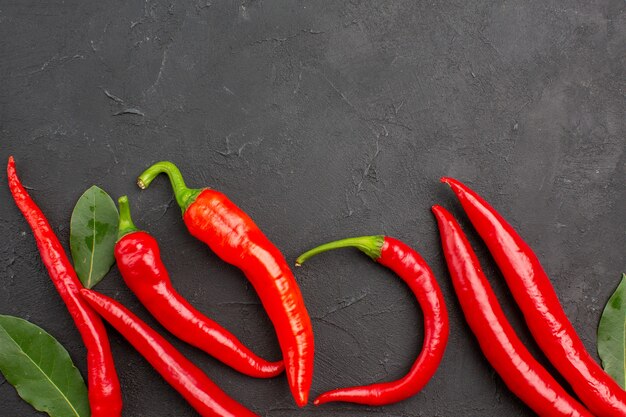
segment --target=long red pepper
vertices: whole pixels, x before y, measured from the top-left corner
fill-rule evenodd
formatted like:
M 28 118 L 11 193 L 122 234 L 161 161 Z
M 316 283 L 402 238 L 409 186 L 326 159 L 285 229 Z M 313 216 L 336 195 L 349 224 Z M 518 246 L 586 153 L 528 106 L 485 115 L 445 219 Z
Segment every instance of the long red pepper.
M 136 228 L 132 221 L 127 196 L 118 199 L 120 212 L 119 234 L 114 253 L 117 265 L 125 282 L 142 303 L 161 324 L 180 339 L 203 350 L 212 356 L 242 373 L 255 377 L 266 378 L 276 376 L 284 370 L 283 362 L 269 362 L 257 356 L 247 348 L 231 333 L 196 309 L 173 288 L 169 275 L 161 259 L 157 241 L 149 234 Z
M 259 417 L 230 397 L 215 384 L 205 373 L 186 358 L 160 335 L 123 306 L 114 300 L 92 290 L 82 289 L 81 295 L 101 317 L 112 325 L 153 367 L 171 386 L 179 392 L 202 417 Z
M 334 401 L 342 401 L 377 406 L 389 404 L 404 400 L 416 394 L 425 386 L 435 373 L 442 359 L 448 339 L 449 331 L 448 315 L 442 293 L 430 268 L 419 254 L 401 241 L 387 236 L 365 236 L 350 238 L 324 244 L 308 251 L 298 257 L 295 264 L 300 265 L 311 257 L 319 253 L 338 248 L 355 247 L 367 254 L 375 261 L 391 269 L 408 285 L 418 301 L 423 311 L 424 321 L 424 338 L 422 350 L 409 371 L 405 376 L 395 381 L 333 390 L 320 395 L 314 403 L 318 405 Z
M 509 224 L 480 196 L 457 180 L 450 178 L 442 178 L 442 182 L 447 183 L 456 195 L 476 230 L 489 248 L 525 318 L 527 324 L 536 341 L 550 361 L 568 382 L 581 400 L 593 413 L 603 417 L 626 416 L 626 393 L 590 356 L 562 308 L 549 278 L 541 266 L 537 257 L 532 250 Z
M 456 294 L 470 328 L 475 335 L 485 356 L 512 392 L 516 395 L 540 416 L 554 417 L 593 416 L 585 408 L 569 395 L 547 371 L 536 361 L 517 336 L 507 319 L 481 269 L 478 259 L 458 224 L 451 214 L 441 207 L 435 205 L 432 210 L 437 218 L 444 252 Z
M 191 234 L 206 244 L 223 260 L 241 269 L 254 287 L 275 328 L 284 359 L 289 386 L 297 404 L 303 407 L 307 402 L 313 374 L 314 344 L 312 325 L 299 288 L 290 269 L 281 253 L 262 232 L 249 216 L 223 194 L 211 189 L 191 189 L 187 187 L 178 168 L 170 162 L 162 161 L 151 166 L 139 176 L 137 183 L 141 189 L 146 189 L 157 175 L 164 173 L 168 175 L 174 191 L 177 202 L 182 209 L 184 222 Z
M 115 369 L 108 338 L 102 321 L 80 296 L 79 291 L 82 286 L 61 244 L 43 213 L 29 195 L 18 178 L 13 157 L 8 160 L 7 173 L 10 190 L 17 205 L 32 230 L 43 262 L 53 283 L 66 306 L 79 331 L 87 350 L 88 378 L 88 393 L 92 417 L 116 417 L 121 416 L 122 404 L 121 392 L 118 377 Z

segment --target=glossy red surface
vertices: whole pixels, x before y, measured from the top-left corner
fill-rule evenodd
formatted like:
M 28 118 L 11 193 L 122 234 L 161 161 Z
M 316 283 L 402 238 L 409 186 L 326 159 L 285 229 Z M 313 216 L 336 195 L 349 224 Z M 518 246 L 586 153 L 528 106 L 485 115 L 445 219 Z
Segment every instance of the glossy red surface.
M 550 281 L 533 251 L 510 225 L 480 196 L 463 184 L 453 178 L 443 178 L 442 182 L 448 183 L 456 195 L 476 230 L 489 248 L 525 318 L 527 324 L 536 341 L 550 361 L 568 382 L 581 400 L 596 415 L 604 417 L 626 417 L 626 393 L 600 366 L 589 354 L 565 313 Z
M 313 374 L 314 344 L 312 325 L 299 288 L 290 269 L 281 253 L 262 232 L 250 217 L 246 214 L 223 194 L 214 190 L 205 189 L 187 209 L 182 217 L 191 234 L 208 245 L 220 258 L 242 270 L 254 287 L 275 328 L 282 353 L 290 389 L 298 405 L 303 407 L 307 402 Z
M 89 400 L 92 417 L 121 417 L 122 399 L 119 381 L 115 368 L 106 331 L 101 320 L 80 296 L 79 292 L 82 286 L 61 244 L 43 213 L 29 195 L 21 183 L 16 172 L 14 160 L 11 156 L 8 161 L 7 172 L 10 190 L 17 206 L 28 223 L 34 235 L 41 258 L 57 291 L 63 300 L 80 333 L 87 350 Z
M 443 250 L 456 294 L 468 324 L 478 341 L 484 355 L 511 391 L 540 416 L 551 417 L 593 416 L 592 414 L 566 392 L 550 374 L 534 358 L 520 340 L 506 318 L 496 297 L 481 269 L 478 259 L 458 224 L 451 214 L 441 207 L 435 205 L 432 209 L 438 222 Z
M 403 377 L 395 381 L 338 389 L 324 393 L 315 400 L 316 405 L 334 401 L 342 401 L 377 406 L 389 404 L 404 400 L 416 394 L 425 386 L 435 373 L 443 357 L 449 334 L 449 327 L 448 316 L 442 293 L 430 268 L 419 254 L 401 241 L 386 236 L 377 262 L 391 269 L 408 285 L 415 296 L 423 312 L 424 320 L 424 339 L 421 351 L 408 373 Z
M 150 312 L 163 326 L 180 339 L 201 349 L 212 356 L 242 373 L 259 378 L 268 378 L 280 374 L 284 369 L 283 361 L 269 362 L 259 357 L 242 344 L 234 335 L 214 321 L 204 315 L 196 309 L 176 291 L 171 282 L 170 277 L 161 259 L 157 241 L 148 233 L 141 231 L 127 233 L 115 245 L 115 260 L 124 280 L 128 286 Z
M 120 333 L 154 368 L 173 388 L 179 392 L 202 417 L 249 417 L 258 416 L 230 397 L 213 382 L 208 377 L 205 373 L 186 358 L 160 335 L 123 306 L 114 300 L 92 290 L 82 289 L 81 295 L 97 313 Z

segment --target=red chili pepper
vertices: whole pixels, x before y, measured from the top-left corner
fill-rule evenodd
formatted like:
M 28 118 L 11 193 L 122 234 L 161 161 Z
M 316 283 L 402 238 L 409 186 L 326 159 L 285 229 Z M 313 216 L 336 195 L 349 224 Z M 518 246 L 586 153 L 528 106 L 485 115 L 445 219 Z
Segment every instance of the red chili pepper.
M 444 253 L 452 279 L 455 291 L 469 326 L 475 335 L 486 358 L 505 382 L 509 389 L 540 416 L 554 417 L 593 416 L 585 408 L 569 395 L 547 371 L 539 364 L 525 347 L 506 318 L 491 287 L 484 276 L 477 258 L 460 227 L 451 214 L 438 205 L 432 208 L 438 222 Z
M 9 187 L 16 204 L 22 213 L 32 230 L 43 262 L 47 269 L 52 281 L 65 304 L 81 335 L 87 351 L 89 399 L 92 417 L 112 417 L 121 416 L 122 400 L 120 387 L 111 352 L 108 338 L 102 321 L 80 296 L 79 292 L 82 286 L 61 244 L 43 213 L 29 195 L 18 178 L 13 157 L 9 157 L 7 171 Z
M 91 290 L 81 289 L 81 295 L 101 317 L 114 327 L 153 367 L 171 386 L 179 392 L 198 413 L 204 417 L 259 417 L 230 397 L 215 384 L 205 373 L 186 358 L 179 351 L 145 323 L 115 300 Z
M 447 183 L 453 190 L 478 233 L 489 248 L 525 318 L 527 324 L 536 341 L 547 357 L 568 382 L 581 400 L 593 413 L 603 417 L 618 416 L 626 416 L 626 392 L 592 359 L 563 310 L 547 275 L 532 250 L 506 221 L 480 196 L 457 180 L 450 178 L 442 178 L 442 182 Z
M 157 242 L 151 235 L 136 228 L 132 221 L 127 197 L 123 196 L 118 200 L 120 210 L 119 237 L 115 247 L 115 257 L 118 267 L 125 282 L 142 303 L 161 324 L 180 339 L 199 348 L 240 372 L 254 377 L 267 378 L 280 374 L 284 369 L 283 361 L 273 363 L 260 358 L 248 349 L 230 332 L 198 311 L 173 288 L 168 272 L 162 262 Z
M 328 243 L 307 251 L 296 260 L 297 266 L 316 254 L 337 248 L 355 247 L 367 254 L 375 261 L 393 270 L 410 288 L 417 299 L 423 311 L 425 332 L 422 350 L 408 373 L 403 377 L 395 381 L 333 390 L 319 396 L 314 403 L 318 405 L 334 401 L 340 401 L 379 406 L 394 403 L 408 398 L 419 392 L 433 376 L 442 359 L 448 339 L 449 331 L 448 316 L 442 293 L 430 268 L 418 253 L 399 240 L 384 236 L 363 236 L 365 237 L 350 238 Z
M 308 396 L 313 374 L 314 344 L 312 326 L 299 288 L 294 277 L 281 253 L 261 231 L 252 219 L 223 194 L 211 189 L 187 189 L 180 171 L 172 162 L 162 161 L 153 165 L 140 175 L 137 182 L 140 188 L 146 189 L 159 173 L 166 173 L 170 179 L 177 201 L 183 212 L 183 219 L 191 234 L 208 245 L 221 259 L 241 269 L 254 287 L 275 328 L 285 364 L 289 386 L 297 404 L 303 407 L 308 401 Z

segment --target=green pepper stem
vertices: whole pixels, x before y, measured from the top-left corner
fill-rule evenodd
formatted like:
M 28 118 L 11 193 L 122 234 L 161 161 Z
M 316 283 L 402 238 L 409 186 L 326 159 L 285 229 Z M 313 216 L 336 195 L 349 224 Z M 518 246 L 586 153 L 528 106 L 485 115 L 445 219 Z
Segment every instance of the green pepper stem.
M 299 266 L 310 258 L 320 253 L 339 248 L 352 247 L 359 249 L 375 261 L 380 258 L 382 249 L 384 242 L 384 236 L 380 235 L 376 235 L 372 236 L 365 236 L 348 238 L 327 243 L 314 248 L 300 255 L 296 261 L 296 266 Z
M 118 199 L 119 213 L 118 238 L 118 240 L 124 236 L 128 234 L 133 232 L 138 231 L 132 220 L 128 199 L 126 194 Z
M 161 161 L 154 164 L 144 171 L 137 179 L 137 185 L 142 189 L 147 189 L 155 177 L 164 172 L 168 177 L 175 195 L 176 200 L 184 215 L 184 213 L 189 206 L 194 202 L 197 197 L 203 190 L 201 189 L 192 189 L 187 187 L 180 171 L 176 165 L 168 161 Z

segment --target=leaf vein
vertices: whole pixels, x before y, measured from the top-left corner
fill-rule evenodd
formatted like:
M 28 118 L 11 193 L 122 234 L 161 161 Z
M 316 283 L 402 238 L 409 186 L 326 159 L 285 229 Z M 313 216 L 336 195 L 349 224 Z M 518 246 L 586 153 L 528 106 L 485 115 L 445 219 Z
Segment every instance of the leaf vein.
M 80 415 L 74 407 L 67 396 L 66 396 L 56 384 L 43 370 L 36 361 L 33 360 L 30 356 L 26 354 L 22 348 L 17 342 L 11 335 L 10 333 L 5 330 L 5 332 L 9 338 L 15 345 L 18 349 L 20 354 L 26 357 L 41 373 L 50 383 L 54 389 L 56 389 L 76 416 L 80 417 Z
M 96 235 L 96 209 L 97 211 L 96 202 L 96 195 L 97 194 L 93 193 L 93 208 L 94 206 L 93 215 L 93 230 L 92 247 L 90 259 L 90 267 L 87 280 L 87 288 L 92 288 L 92 283 L 93 267 L 95 255 Z

